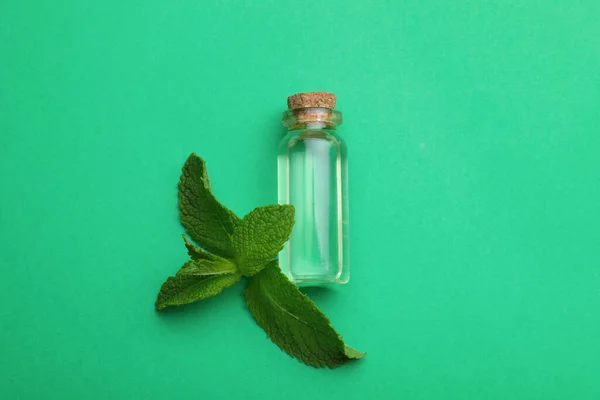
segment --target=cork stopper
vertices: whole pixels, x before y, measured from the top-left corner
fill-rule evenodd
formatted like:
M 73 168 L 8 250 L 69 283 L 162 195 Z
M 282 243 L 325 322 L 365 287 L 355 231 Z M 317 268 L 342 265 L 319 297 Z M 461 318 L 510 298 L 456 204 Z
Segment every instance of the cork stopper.
M 309 108 L 313 107 L 316 108 L 323 108 L 334 109 L 336 102 L 336 95 L 332 93 L 326 92 L 305 92 L 292 95 L 287 98 L 288 108 L 290 109 Z

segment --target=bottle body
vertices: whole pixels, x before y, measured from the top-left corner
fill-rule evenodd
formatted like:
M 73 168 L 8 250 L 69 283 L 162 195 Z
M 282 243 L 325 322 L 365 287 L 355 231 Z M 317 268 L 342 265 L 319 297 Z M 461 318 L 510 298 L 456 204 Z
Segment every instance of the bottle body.
M 349 259 L 347 149 L 346 144 L 336 131 L 336 124 L 309 123 L 290 128 L 286 137 L 282 140 L 278 154 L 278 199 L 280 204 L 292 204 L 295 208 L 295 222 L 290 239 L 280 254 L 279 259 L 281 270 L 297 285 L 317 285 L 331 283 L 347 283 L 349 279 Z

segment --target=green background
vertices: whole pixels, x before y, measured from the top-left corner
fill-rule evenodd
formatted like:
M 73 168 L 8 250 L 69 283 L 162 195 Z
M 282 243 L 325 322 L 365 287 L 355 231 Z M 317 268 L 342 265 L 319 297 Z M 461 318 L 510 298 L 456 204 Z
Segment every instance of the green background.
M 600 154 L 600 3 L 596 1 L 231 1 L 1 0 L 0 5 L 0 396 L 5 399 L 142 399 L 192 398 L 213 399 L 600 399 L 600 173 L 597 165 Z M 288 94 L 313 90 L 335 91 L 346 120 L 340 131 L 350 146 L 351 280 L 348 285 L 311 294 L 349 344 L 368 353 L 365 359 L 334 370 L 317 370 L 293 360 L 270 342 L 245 309 L 241 282 L 218 297 L 160 314 L 152 308 L 160 284 L 186 260 L 176 205 L 176 185 L 184 159 L 194 151 L 206 159 L 216 197 L 241 216 L 257 206 L 276 202 L 276 145 L 284 133 L 279 120 Z

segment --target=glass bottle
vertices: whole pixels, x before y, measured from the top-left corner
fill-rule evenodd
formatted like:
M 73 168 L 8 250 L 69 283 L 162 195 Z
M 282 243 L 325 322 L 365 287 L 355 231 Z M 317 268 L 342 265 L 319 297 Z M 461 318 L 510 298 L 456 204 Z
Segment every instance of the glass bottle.
M 333 283 L 343 284 L 349 281 L 347 148 L 345 142 L 337 133 L 337 126 L 342 123 L 342 113 L 334 109 L 336 97 L 333 93 L 319 92 L 297 94 L 288 98 L 288 110 L 283 113 L 283 125 L 288 128 L 288 132 L 281 142 L 278 153 L 278 200 L 280 204 L 291 204 L 295 206 L 295 222 L 290 239 L 285 245 L 279 256 L 281 270 L 296 284 L 303 286 Z

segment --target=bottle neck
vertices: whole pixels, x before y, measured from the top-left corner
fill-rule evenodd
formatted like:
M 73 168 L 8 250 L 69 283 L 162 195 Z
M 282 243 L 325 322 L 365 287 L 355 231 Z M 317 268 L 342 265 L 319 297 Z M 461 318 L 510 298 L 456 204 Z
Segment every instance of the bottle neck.
M 342 113 L 339 111 L 327 108 L 300 108 L 289 110 L 283 113 L 282 124 L 288 128 L 288 131 L 307 129 L 331 129 L 335 130 L 342 122 Z

